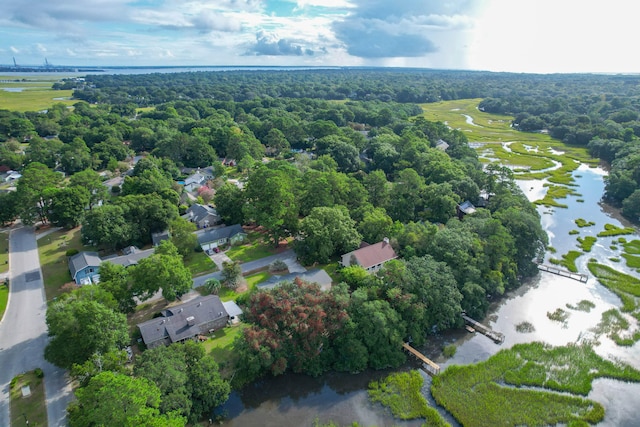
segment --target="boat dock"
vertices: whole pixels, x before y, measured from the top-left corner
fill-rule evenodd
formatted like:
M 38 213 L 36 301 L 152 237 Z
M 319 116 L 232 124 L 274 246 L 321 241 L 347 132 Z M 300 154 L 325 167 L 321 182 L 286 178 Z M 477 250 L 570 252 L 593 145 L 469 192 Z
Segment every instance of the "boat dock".
M 586 274 L 576 273 L 553 266 L 542 264 L 538 264 L 538 269 L 541 271 L 550 273 L 558 275 L 572 279 L 583 283 L 587 283 L 588 277 Z
M 503 343 L 505 338 L 503 334 L 499 332 L 495 331 L 484 325 L 467 316 L 463 312 L 462 317 L 469 326 L 476 331 L 479 332 L 492 339 L 495 343 L 499 344 Z
M 403 348 L 408 351 L 411 355 L 415 356 L 418 360 L 422 361 L 426 372 L 431 375 L 436 375 L 440 373 L 440 367 L 435 363 L 429 359 L 412 347 L 408 343 L 404 343 Z

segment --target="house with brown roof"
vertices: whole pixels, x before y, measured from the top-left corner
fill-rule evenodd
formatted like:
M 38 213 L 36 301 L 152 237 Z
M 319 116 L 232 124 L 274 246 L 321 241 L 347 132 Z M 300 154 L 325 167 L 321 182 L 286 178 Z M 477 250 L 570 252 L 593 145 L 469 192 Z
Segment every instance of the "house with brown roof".
M 148 349 L 196 338 L 200 335 L 206 335 L 226 326 L 230 317 L 220 299 L 217 295 L 201 296 L 186 303 L 180 304 L 162 311 L 160 316 L 137 325 L 141 333 L 142 338 Z
M 368 272 L 375 272 L 379 270 L 383 264 L 398 257 L 387 238 L 385 238 L 382 242 L 369 245 L 363 245 L 358 249 L 343 255 L 340 263 L 344 268 L 352 265 L 358 265 L 365 269 Z

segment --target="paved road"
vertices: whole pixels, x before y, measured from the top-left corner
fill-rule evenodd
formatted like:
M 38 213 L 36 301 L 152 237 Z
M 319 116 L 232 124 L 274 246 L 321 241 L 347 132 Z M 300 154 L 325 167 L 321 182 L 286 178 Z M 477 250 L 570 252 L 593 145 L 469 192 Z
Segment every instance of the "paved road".
M 41 367 L 45 375 L 45 391 L 47 403 L 48 425 L 54 427 L 66 425 L 66 408 L 72 397 L 71 387 L 63 369 L 57 368 L 45 361 L 43 355 L 47 340 L 47 332 L 45 320 L 46 310 L 46 300 L 37 250 L 36 238 L 32 227 L 13 229 L 10 235 L 10 287 L 9 304 L 0 325 L 0 426 L 9 426 L 9 382 L 16 374 Z
M 295 252 L 290 249 L 277 254 L 269 256 L 245 263 L 241 263 L 242 273 L 245 274 L 267 267 L 276 260 L 281 260 L 285 262 L 289 268 L 290 273 L 307 271 L 297 262 Z M 221 271 L 216 272 L 194 278 L 193 289 L 203 285 L 205 281 L 211 278 L 215 278 L 221 281 Z

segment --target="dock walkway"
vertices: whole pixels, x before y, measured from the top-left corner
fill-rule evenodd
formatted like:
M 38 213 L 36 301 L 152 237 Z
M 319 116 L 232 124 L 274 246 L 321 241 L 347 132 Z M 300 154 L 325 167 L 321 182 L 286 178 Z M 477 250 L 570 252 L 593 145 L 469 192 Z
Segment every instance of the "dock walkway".
M 429 359 L 412 347 L 408 343 L 404 343 L 403 348 L 407 351 L 425 364 L 426 372 L 432 375 L 436 375 L 440 373 L 440 367 L 435 363 Z
M 589 277 L 585 274 L 571 272 L 567 270 L 561 269 L 557 267 L 543 264 L 538 264 L 538 270 L 558 275 L 565 277 L 582 282 L 582 283 L 586 283 Z
M 484 325 L 476 321 L 463 313 L 462 316 L 466 323 L 472 327 L 476 331 L 481 333 L 492 339 L 495 343 L 499 344 L 503 343 L 505 338 L 503 334 L 499 332 L 495 331 Z

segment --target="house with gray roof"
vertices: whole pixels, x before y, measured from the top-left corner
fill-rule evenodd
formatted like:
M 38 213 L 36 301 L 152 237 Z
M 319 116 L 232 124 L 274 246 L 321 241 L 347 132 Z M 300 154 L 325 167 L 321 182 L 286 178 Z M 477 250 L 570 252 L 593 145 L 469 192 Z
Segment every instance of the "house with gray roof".
M 102 261 L 97 252 L 84 251 L 69 257 L 68 264 L 72 279 L 74 280 L 76 284 L 81 285 L 90 284 L 99 282 L 99 267 Z
M 166 231 L 152 233 L 151 238 L 152 236 L 152 243 L 154 247 L 158 246 L 162 241 L 166 240 L 170 240 L 170 233 L 168 230 L 164 230 Z
M 100 265 L 104 262 L 109 262 L 127 267 L 137 264 L 139 260 L 149 257 L 154 253 L 154 249 L 141 250 L 134 247 L 128 247 L 125 254 L 120 256 L 113 256 L 102 258 L 95 252 L 84 251 L 70 257 L 68 263 L 69 270 L 72 278 L 77 285 L 84 285 L 98 283 L 100 279 L 100 273 L 99 275 Z
M 148 349 L 196 338 L 200 335 L 206 335 L 226 326 L 229 319 L 229 315 L 220 299 L 217 295 L 201 296 L 186 303 L 180 304 L 162 311 L 160 316 L 137 325 L 141 333 L 142 338 Z
M 310 283 L 318 284 L 323 291 L 328 291 L 332 285 L 332 279 L 324 269 L 315 269 L 314 270 L 310 270 L 303 273 L 292 273 L 280 276 L 275 275 L 256 286 L 260 289 L 272 289 L 284 282 L 291 282 L 297 279 Z
M 205 253 L 209 253 L 218 247 L 228 244 L 233 245 L 241 242 L 245 240 L 247 236 L 241 225 L 235 223 L 235 225 L 210 229 L 202 232 L 198 234 L 198 242 Z
M 195 223 L 198 229 L 211 227 L 220 223 L 221 219 L 215 208 L 207 205 L 201 205 L 196 203 L 190 206 L 182 217 L 193 223 Z

